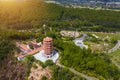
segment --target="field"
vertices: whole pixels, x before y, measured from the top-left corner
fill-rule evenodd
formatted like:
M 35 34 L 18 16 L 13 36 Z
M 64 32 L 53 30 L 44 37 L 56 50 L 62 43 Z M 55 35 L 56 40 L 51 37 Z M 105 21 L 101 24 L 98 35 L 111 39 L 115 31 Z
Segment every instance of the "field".
M 107 52 L 107 51 L 115 46 L 117 42 L 117 40 L 120 40 L 120 33 L 112 33 L 98 32 L 80 32 L 80 34 L 84 34 L 85 33 L 89 35 L 89 37 L 92 37 L 89 39 L 87 39 L 83 42 L 88 45 L 89 45 L 89 46 L 92 50 L 92 51 L 96 52 L 94 51 L 101 52 Z M 95 39 L 92 35 L 95 34 L 97 36 L 99 37 Z
M 108 36 L 112 39 L 119 40 L 120 40 L 120 33 L 110 33 L 98 32 L 92 32 L 95 34 L 101 37 L 102 38 L 104 38 Z
M 89 36 L 85 38 L 84 43 L 84 44 L 88 45 L 90 49 L 94 52 L 101 52 L 99 53 L 103 52 L 107 53 L 108 51 L 109 50 L 113 48 L 117 43 L 118 40 L 120 40 L 120 33 L 113 33 L 99 32 L 89 32 L 81 31 L 83 32 L 79 32 L 79 36 L 77 36 L 78 38 L 82 36 L 83 34 L 87 34 Z M 69 35 L 65 36 L 67 35 L 61 35 L 67 38 L 65 39 L 68 39 L 68 37 L 71 37 L 70 42 L 72 38 L 75 38 L 73 37 L 77 35 L 74 35 L 74 33 L 76 31 L 72 31 L 73 32 L 72 34 L 71 31 L 65 31 L 64 32 L 71 34 Z M 72 35 L 74 36 L 71 36 Z

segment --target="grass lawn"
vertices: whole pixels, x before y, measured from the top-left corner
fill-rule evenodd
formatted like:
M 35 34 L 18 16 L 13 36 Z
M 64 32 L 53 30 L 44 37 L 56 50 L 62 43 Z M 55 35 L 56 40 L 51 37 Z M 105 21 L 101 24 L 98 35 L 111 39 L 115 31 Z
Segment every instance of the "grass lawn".
M 113 33 L 106 33 L 96 32 L 92 32 L 101 38 L 103 38 L 107 37 L 107 36 L 111 38 L 111 39 L 120 40 L 120 34 L 115 33 L 111 34 Z
M 112 48 L 117 44 L 111 42 L 115 40 L 120 40 L 120 34 L 112 33 L 98 32 L 82 32 L 79 34 L 85 34 L 83 33 L 90 34 L 94 34 L 99 37 L 98 39 L 100 40 L 98 42 L 100 43 L 97 43 L 89 41 L 85 41 L 85 44 L 88 45 L 89 45 L 89 46 L 93 51 L 97 51 L 100 52 L 107 51 Z M 105 41 L 108 40 L 107 42 Z

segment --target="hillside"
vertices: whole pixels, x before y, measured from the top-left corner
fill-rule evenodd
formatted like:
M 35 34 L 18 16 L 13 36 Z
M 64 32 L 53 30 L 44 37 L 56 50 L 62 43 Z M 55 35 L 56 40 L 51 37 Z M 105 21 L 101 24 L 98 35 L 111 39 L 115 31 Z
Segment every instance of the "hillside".
M 23 28 L 26 29 L 24 28 L 28 29 L 34 27 L 33 23 L 34 24 L 37 25 L 38 23 L 42 23 L 41 20 L 42 19 L 44 18 L 44 14 L 46 13 L 46 10 L 43 2 L 38 0 L 34 1 L 33 0 L 29 0 L 27 1 L 23 1 L 17 2 L 19 1 L 7 2 L 8 1 L 4 2 L 0 2 L 0 27 L 2 28 L 6 28 L 4 27 L 8 28 L 23 29 Z
M 30 0 L 30 1 L 12 2 L 1 2 L 0 5 L 0 28 L 3 29 L 19 29 L 17 30 L 26 29 L 37 28 L 42 27 L 43 23 L 44 24 L 51 26 L 51 27 L 64 28 L 72 29 L 77 28 L 80 30 L 88 30 L 101 31 L 99 30 L 106 31 L 111 31 L 120 30 L 120 14 L 119 12 L 103 10 L 99 10 L 81 9 L 67 8 L 54 4 L 47 4 L 43 2 L 39 2 L 39 0 L 35 1 Z
M 81 32 L 88 32 L 86 31 L 93 32 L 93 31 L 100 32 L 106 32 L 100 35 L 104 37 L 103 35 L 107 32 L 112 32 L 113 35 L 112 35 L 115 40 L 115 36 L 116 37 L 113 32 L 115 32 L 120 31 L 120 12 L 104 10 L 97 10 L 73 8 L 68 8 L 55 4 L 47 3 L 37 0 L 27 0 L 29 1 L 13 2 L 0 2 L 0 64 L 2 65 L 0 68 L 0 80 L 10 79 L 15 80 L 24 80 L 29 77 L 30 72 L 31 68 L 32 67 L 36 68 L 35 70 L 37 71 L 37 68 L 34 64 L 33 63 L 41 64 L 39 65 L 44 69 L 48 67 L 48 65 L 52 65 L 52 67 L 50 67 L 53 72 L 52 77 L 53 75 L 52 80 L 61 80 L 62 77 L 65 80 L 75 79 L 78 80 L 83 80 L 85 79 L 78 75 L 76 75 L 67 69 L 62 68 L 56 65 L 49 61 L 45 64 L 35 60 L 31 55 L 24 59 L 26 60 L 22 62 L 17 61 L 14 53 L 19 54 L 20 51 L 15 45 L 16 42 L 26 43 L 30 41 L 35 39 L 39 42 L 41 42 L 42 41 L 44 37 L 48 36 L 53 38 L 53 43 L 54 49 L 58 51 L 60 55 L 60 63 L 70 69 L 74 68 L 74 70 L 75 70 L 86 75 L 95 77 L 102 80 L 112 79 L 115 80 L 119 80 L 120 78 L 120 70 L 112 62 L 109 57 L 106 53 L 98 52 L 100 53 L 94 52 L 92 52 L 91 49 L 85 50 L 87 49 L 82 49 L 74 44 L 73 41 L 74 38 L 68 37 L 64 37 L 60 35 L 60 31 L 63 30 L 70 30 L 74 31 L 77 30 Z M 101 41 L 103 40 L 99 39 L 93 39 L 93 41 L 95 40 L 97 45 Z M 108 40 L 104 40 L 107 42 L 114 43 L 114 39 L 110 41 Z M 47 26 L 42 26 L 45 24 Z M 105 35 L 108 36 L 108 34 Z

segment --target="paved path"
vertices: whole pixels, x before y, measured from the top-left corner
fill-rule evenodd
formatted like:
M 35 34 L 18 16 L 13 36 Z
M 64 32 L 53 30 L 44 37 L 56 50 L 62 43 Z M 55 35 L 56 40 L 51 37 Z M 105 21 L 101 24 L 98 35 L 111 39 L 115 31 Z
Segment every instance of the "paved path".
M 118 42 L 112 49 L 108 50 L 108 53 L 111 53 L 115 51 L 119 48 L 120 48 L 120 40 L 118 40 Z
M 67 67 L 61 64 L 60 65 L 59 59 L 56 63 L 56 65 L 60 66 L 61 67 L 65 67 L 69 69 L 69 70 L 75 74 L 83 77 L 87 80 L 100 80 L 94 77 L 89 76 L 79 72 L 72 68 Z
M 83 34 L 83 36 L 79 38 L 77 38 L 74 40 L 72 41 L 76 44 L 74 45 L 81 47 L 83 49 L 84 48 L 88 49 L 88 45 L 85 45 L 83 41 L 84 41 L 84 40 L 87 36 L 87 34 Z

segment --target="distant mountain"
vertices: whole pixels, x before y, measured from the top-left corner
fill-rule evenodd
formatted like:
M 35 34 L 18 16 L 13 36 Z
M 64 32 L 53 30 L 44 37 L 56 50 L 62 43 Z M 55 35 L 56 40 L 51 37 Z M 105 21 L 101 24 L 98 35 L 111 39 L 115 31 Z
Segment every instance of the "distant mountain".
M 86 2 L 95 1 L 108 2 L 120 2 L 120 0 L 55 0 L 53 1 L 64 2 Z
M 95 8 L 98 7 L 106 8 L 115 9 L 120 9 L 120 0 L 55 0 L 53 1 L 58 2 L 64 5 L 71 6 L 69 7 L 73 6 L 71 7 L 75 6 L 74 7 L 78 6 L 91 7 Z

